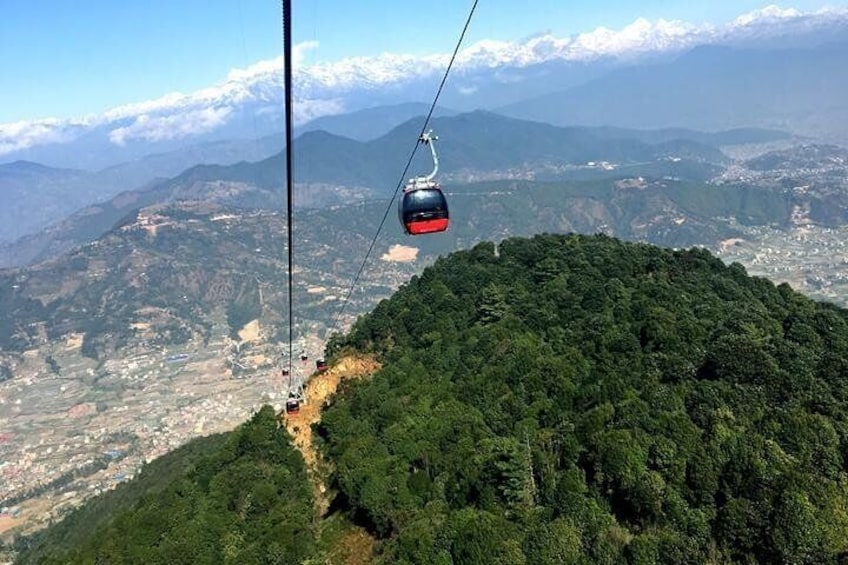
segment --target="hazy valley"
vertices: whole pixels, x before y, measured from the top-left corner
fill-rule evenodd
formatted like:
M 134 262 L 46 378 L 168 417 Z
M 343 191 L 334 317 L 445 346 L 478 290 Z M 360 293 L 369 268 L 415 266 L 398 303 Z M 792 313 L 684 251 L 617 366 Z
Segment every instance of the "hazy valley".
M 82 499 L 133 475 L 142 463 L 196 436 L 229 429 L 264 402 L 281 403 L 288 383 L 278 371 L 285 348 L 284 222 L 279 212 L 171 200 L 128 213 L 106 235 L 45 263 L 2 273 L 2 402 L 5 500 L 20 513 L 9 525 L 48 519 Z M 545 169 L 538 175 L 584 180 L 527 180 L 537 175 L 532 167 L 511 172 L 517 179 L 446 183 L 454 225 L 445 235 L 409 240 L 393 222 L 388 225 L 342 319 L 334 319 L 387 201 L 378 199 L 364 203 L 300 210 L 295 225 L 297 335 L 309 340 L 312 355 L 318 355 L 331 327 L 342 328 L 442 254 L 487 240 L 544 232 L 602 233 L 679 248 L 703 244 L 728 261 L 741 261 L 751 272 L 840 303 L 848 303 L 848 252 L 844 246 L 846 203 L 844 151 L 833 146 L 802 146 L 739 162 L 723 158 L 712 166 L 718 174 L 706 182 L 673 176 L 691 154 L 664 154 L 656 163 L 619 163 L 612 159 Z M 238 185 L 231 181 L 202 181 L 204 194 Z M 259 205 L 276 204 L 273 191 Z M 164 187 L 187 186 L 179 177 Z M 301 370 L 311 372 L 313 358 Z

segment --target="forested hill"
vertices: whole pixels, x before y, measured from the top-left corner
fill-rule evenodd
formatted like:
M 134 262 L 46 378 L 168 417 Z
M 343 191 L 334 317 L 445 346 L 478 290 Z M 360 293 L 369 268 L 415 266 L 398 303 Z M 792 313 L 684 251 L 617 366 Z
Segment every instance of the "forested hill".
M 790 288 L 747 276 L 740 264 L 727 266 L 704 250 L 673 251 L 604 237 L 542 235 L 483 244 L 438 260 L 327 346 L 333 357 L 353 349 L 377 354 L 384 368 L 364 382 L 345 382 L 315 429 L 332 474 L 327 492 L 337 494 L 331 508 L 370 530 L 380 540 L 378 560 L 388 563 L 548 564 L 553 563 L 839 563 L 848 558 L 848 311 L 807 299 Z M 231 436 L 197 442 L 148 466 L 134 481 L 93 502 L 31 541 L 22 562 L 215 562 L 319 562 L 322 522 L 314 523 L 304 465 L 266 408 Z
M 68 515 L 63 521 L 32 537 L 18 540 L 18 563 L 58 564 L 77 563 L 137 563 L 141 564 L 214 563 L 300 563 L 314 552 L 312 494 L 303 459 L 291 444 L 284 431 L 279 430 L 273 409 L 267 405 L 250 420 L 231 433 L 197 439 L 149 464 L 138 477 L 95 499 Z
M 848 442 L 848 317 L 843 309 L 813 302 L 783 285 L 748 276 L 739 264 L 727 266 L 704 250 L 672 251 L 599 237 L 547 236 L 503 241 L 497 253 L 490 243 L 441 259 L 358 322 L 348 336 L 332 343 L 332 350 L 348 347 L 379 352 L 385 367 L 370 382 L 347 389 L 325 413 L 320 430 L 328 457 L 336 463 L 334 481 L 357 515 L 384 539 L 383 548 L 390 561 L 425 563 L 700 563 L 745 562 L 834 563 L 848 556 L 848 478 L 844 456 Z

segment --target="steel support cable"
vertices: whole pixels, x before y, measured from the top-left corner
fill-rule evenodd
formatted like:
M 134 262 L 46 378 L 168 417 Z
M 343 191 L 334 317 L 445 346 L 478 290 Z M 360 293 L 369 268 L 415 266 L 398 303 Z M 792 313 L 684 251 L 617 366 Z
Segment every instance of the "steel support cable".
M 292 105 L 292 49 L 291 26 L 291 0 L 281 0 L 282 6 L 283 39 L 284 47 L 284 111 L 285 133 L 285 148 L 287 207 L 287 241 L 288 305 L 289 333 L 289 370 L 290 380 L 293 373 L 293 330 L 294 326 L 293 309 L 293 170 L 292 166 L 293 158 L 292 144 L 293 140 Z
M 478 4 L 478 0 L 474 0 L 459 37 L 441 81 L 414 146 L 380 222 L 377 230 L 371 242 L 364 258 L 358 270 L 336 315 L 330 335 L 337 333 L 342 316 L 352 294 L 360 278 L 393 205 L 398 193 L 403 185 L 415 155 L 420 145 L 419 140 L 426 131 L 455 60 Z

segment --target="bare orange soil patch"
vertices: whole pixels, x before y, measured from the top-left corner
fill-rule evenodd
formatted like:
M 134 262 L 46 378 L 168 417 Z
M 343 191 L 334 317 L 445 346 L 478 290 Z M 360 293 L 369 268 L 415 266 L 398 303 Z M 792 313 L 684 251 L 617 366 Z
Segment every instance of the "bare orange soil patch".
M 743 243 L 745 240 L 738 238 L 729 238 L 731 239 L 726 239 L 719 242 L 720 251 L 727 251 L 729 248 L 734 246 L 739 243 Z
M 419 250 L 418 248 L 401 245 L 392 245 L 389 249 L 389 251 L 381 256 L 381 260 L 396 262 L 411 262 L 415 260 L 418 254 Z
M 317 517 L 327 514 L 330 502 L 323 482 L 319 464 L 327 462 L 320 461 L 313 437 L 312 424 L 319 423 L 322 408 L 338 388 L 342 381 L 367 377 L 371 375 L 380 368 L 380 364 L 371 357 L 357 356 L 349 356 L 341 359 L 322 374 L 316 374 L 308 381 L 306 393 L 308 401 L 302 405 L 299 412 L 285 415 L 285 424 L 288 431 L 294 438 L 295 445 L 301 452 L 307 464 L 315 495 Z M 343 563 L 353 565 L 371 563 L 376 541 L 363 528 L 353 527 L 342 539 L 336 547 L 331 558 L 333 563 Z
M 0 533 L 6 532 L 6 531 L 11 529 L 18 525 L 19 521 L 11 516 L 2 516 L 0 519 Z
M 96 404 L 88 402 L 86 403 L 81 403 L 74 406 L 67 410 L 68 417 L 73 418 L 77 418 L 91 415 L 96 413 Z
M 239 339 L 243 342 L 255 342 L 260 341 L 261 337 L 259 320 L 255 319 L 244 326 L 238 333 Z
M 65 347 L 66 351 L 70 351 L 81 347 L 83 340 L 83 334 L 77 333 L 69 333 L 66 338 Z
M 313 441 L 311 425 L 320 420 L 322 406 L 335 392 L 342 381 L 370 376 L 380 368 L 380 364 L 371 357 L 350 356 L 341 359 L 322 374 L 315 375 L 307 382 L 307 401 L 300 409 L 298 413 L 288 414 L 285 419 L 286 427 L 295 440 L 295 444 L 302 453 L 310 469 L 314 469 L 317 462 L 317 456 Z

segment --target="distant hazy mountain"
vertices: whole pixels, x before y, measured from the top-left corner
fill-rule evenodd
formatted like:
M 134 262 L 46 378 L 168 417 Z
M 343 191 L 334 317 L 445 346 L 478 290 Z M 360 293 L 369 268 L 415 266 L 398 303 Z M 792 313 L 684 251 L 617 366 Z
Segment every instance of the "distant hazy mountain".
M 336 135 L 360 141 L 368 141 L 379 137 L 385 134 L 402 123 L 419 116 L 425 116 L 428 112 L 431 105 L 424 103 L 407 103 L 401 104 L 368 108 L 348 113 L 321 117 L 311 121 L 296 129 L 296 132 L 304 133 L 310 131 L 321 130 Z M 437 117 L 454 115 L 458 112 L 441 107 L 437 107 L 433 115 Z
M 19 161 L 0 165 L 0 244 L 33 234 L 26 247 L 32 249 L 32 242 L 42 241 L 47 234 L 36 232 L 84 207 L 107 200 L 121 192 L 145 186 L 155 179 L 173 177 L 198 164 L 229 165 L 244 161 L 256 162 L 280 152 L 284 145 L 283 133 L 279 132 L 256 139 L 232 139 L 187 145 L 165 152 L 147 155 L 96 171 L 55 168 L 27 161 Z M 429 106 L 422 104 L 407 104 L 398 106 L 378 107 L 343 115 L 324 117 L 304 125 L 298 132 L 312 131 L 321 129 L 354 139 L 365 140 L 380 136 L 413 117 L 426 114 Z M 33 157 L 44 157 L 47 161 L 80 164 L 76 151 L 83 146 L 75 142 L 68 146 L 47 146 L 32 149 L 26 153 Z M 81 161 L 90 165 L 101 165 L 109 162 L 117 155 L 105 144 L 101 149 L 91 146 L 84 150 L 87 156 Z M 452 115 L 452 111 L 439 108 L 435 115 Z M 88 136 L 81 144 L 90 143 Z
M 500 178 L 592 178 L 621 174 L 601 169 L 586 170 L 574 177 L 573 166 L 597 160 L 631 165 L 628 174 L 668 175 L 700 181 L 711 177 L 728 158 L 715 147 L 687 139 L 676 139 L 671 133 L 616 130 L 584 128 L 564 128 L 509 118 L 486 112 L 477 112 L 433 119 L 432 126 L 439 136 L 440 178 L 451 183 Z M 183 200 L 193 200 L 247 208 L 282 209 L 285 204 L 282 191 L 285 169 L 282 153 L 254 163 L 243 162 L 227 166 L 201 165 L 191 168 L 172 179 L 103 199 L 99 204 L 87 206 L 63 222 L 0 248 L 0 266 L 21 265 L 49 257 L 101 235 L 122 217 L 139 207 Z M 307 132 L 297 138 L 295 148 L 295 204 L 299 207 L 323 207 L 389 195 L 395 189 L 421 126 L 421 119 L 412 119 L 374 140 L 362 142 L 320 131 Z M 429 172 L 432 166 L 428 150 L 419 151 L 406 177 Z M 763 132 L 736 133 L 737 140 L 759 139 Z M 705 137 L 699 132 L 678 131 L 682 136 Z M 656 145 L 639 141 L 640 137 L 655 139 Z M 723 134 L 713 134 L 718 141 Z M 770 136 L 782 134 L 766 132 Z
M 172 177 L 193 166 L 204 163 L 227 165 L 243 161 L 258 161 L 280 151 L 283 146 L 282 135 L 256 140 L 232 140 L 187 146 L 167 153 L 150 155 L 93 172 L 76 169 L 55 168 L 28 161 L 18 161 L 0 165 L 0 244 L 34 233 L 84 207 L 99 201 L 107 200 L 121 192 L 142 187 L 156 179 Z
M 36 232 L 86 206 L 105 201 L 121 192 L 145 186 L 155 179 L 173 177 L 199 164 L 228 165 L 243 161 L 256 162 L 267 158 L 281 151 L 284 144 L 282 132 L 256 139 L 233 139 L 189 145 L 167 152 L 148 155 L 94 172 L 51 170 L 45 167 L 40 175 L 31 170 L 28 177 L 3 175 L 15 167 L 0 164 L 0 244 L 33 234 L 25 248 L 32 249 L 34 241 L 43 241 L 48 234 Z M 417 117 L 420 124 L 430 105 L 410 103 L 399 105 L 375 107 L 355 112 L 319 118 L 296 129 L 296 133 L 321 131 L 358 141 L 371 141 L 389 132 L 394 128 Z M 714 146 L 729 145 L 740 139 L 746 142 L 774 140 L 787 136 L 783 133 L 758 131 L 722 132 L 721 136 L 688 130 L 639 131 L 616 128 L 596 129 L 589 132 L 593 139 L 631 139 L 653 144 L 679 139 L 685 139 Z M 350 151 L 357 155 L 357 150 L 328 140 L 325 152 L 337 145 L 335 161 L 339 159 L 339 152 Z M 439 107 L 433 116 L 442 117 L 456 115 L 454 111 Z M 56 153 L 58 146 L 46 146 L 31 153 Z M 70 151 L 64 160 L 71 162 L 74 148 L 66 148 Z M 305 138 L 305 142 L 321 145 L 320 140 Z M 332 182 L 344 182 L 343 176 L 336 175 Z M 313 163 L 308 156 L 306 162 L 320 168 L 320 163 Z M 378 153 L 370 153 L 359 158 L 371 158 Z M 369 180 L 382 183 L 385 178 Z M 303 155 L 318 154 L 306 150 Z M 30 256 L 29 252 L 17 255 Z
M 19 238 L 12 242 L 0 244 L 0 268 L 22 265 L 57 256 L 76 246 L 95 239 L 107 231 L 126 214 L 139 207 L 157 202 L 161 197 L 149 186 L 132 191 L 125 192 L 109 200 L 79 209 L 66 218 L 39 230 Z
M 14 153 L 22 160 L 40 163 L 59 168 L 74 168 L 94 172 L 106 169 L 118 169 L 138 178 L 143 176 L 142 183 L 156 176 L 170 176 L 194 165 L 203 163 L 218 164 L 228 164 L 244 160 L 258 160 L 281 150 L 284 144 L 282 129 L 272 130 L 273 134 L 262 129 L 257 136 L 250 132 L 244 137 L 208 140 L 183 140 L 179 142 L 132 144 L 116 147 L 106 140 L 91 136 L 65 144 L 40 146 Z M 0 156 L 0 161 L 4 161 L 4 156 Z
M 12 163 L 0 165 L 0 242 L 12 240 L 59 219 L 91 201 L 104 197 L 85 190 L 88 173 L 78 170 L 53 168 L 26 161 L 17 161 Z
M 654 145 L 629 138 L 597 138 L 588 128 L 563 128 L 501 116 L 490 112 L 479 111 L 434 119 L 429 124 L 439 137 L 440 179 L 464 182 L 485 175 L 518 176 L 529 174 L 539 176 L 539 171 L 551 166 L 582 165 L 590 161 L 609 161 L 623 164 L 645 162 L 672 157 L 679 157 L 718 164 L 726 162 L 728 158 L 714 147 L 689 140 L 673 140 Z M 310 185 L 311 192 L 318 184 L 350 189 L 363 189 L 374 195 L 390 195 L 397 185 L 403 166 L 415 144 L 423 121 L 419 117 L 404 123 L 377 139 L 362 142 L 321 131 L 310 131 L 298 137 L 294 149 L 295 162 L 294 179 L 298 185 Z M 284 180 L 284 161 L 282 153 L 255 163 L 241 163 L 226 167 L 214 166 L 196 166 L 156 189 L 184 193 L 190 189 L 195 198 L 202 183 L 209 183 L 215 193 L 219 182 L 240 183 L 271 191 L 279 190 Z M 419 150 L 406 177 L 428 172 L 433 167 L 429 151 Z M 300 201 L 301 205 L 326 205 L 334 202 Z
M 813 169 L 820 170 L 834 168 L 843 171 L 848 163 L 848 149 L 831 145 L 810 144 L 788 149 L 770 152 L 748 160 L 744 163 L 747 168 L 757 171 L 782 170 L 788 170 L 795 171 L 805 169 Z
M 243 161 L 257 161 L 279 152 L 284 146 L 283 133 L 272 136 L 268 136 L 257 139 L 232 139 L 185 146 L 169 152 L 150 154 L 135 160 L 119 164 L 100 171 L 101 175 L 110 174 L 132 178 L 134 182 L 133 186 L 139 186 L 155 177 L 172 177 L 193 166 L 203 164 L 229 165 Z
M 229 165 L 244 161 L 256 162 L 280 152 L 284 145 L 283 133 L 279 132 L 256 139 L 232 139 L 187 145 L 165 152 L 146 155 L 96 171 L 55 168 L 28 161 L 18 161 L 0 165 L 0 244 L 35 232 L 85 206 L 108 199 L 121 192 L 141 187 L 158 178 L 173 177 L 194 166 L 202 164 Z M 413 117 L 426 114 L 429 107 L 421 103 L 373 108 L 349 114 L 321 118 L 298 128 L 300 132 L 323 130 L 354 139 L 365 140 L 380 136 Z M 76 151 L 81 147 L 65 146 L 51 146 L 36 148 L 28 152 L 31 157 L 42 157 L 49 162 L 100 165 L 110 162 L 115 155 L 105 145 L 96 151 L 94 145 L 84 151 L 90 156 L 78 161 Z M 449 115 L 453 112 L 439 108 L 435 115 Z
M 760 127 L 784 129 L 798 133 L 848 139 L 848 43 L 836 43 L 808 49 L 759 50 L 724 47 L 699 47 L 671 62 L 618 70 L 581 86 L 502 107 L 499 111 L 512 116 L 561 124 L 610 125 L 638 128 L 681 127 L 712 130 L 745 127 Z
M 762 143 L 791 139 L 792 135 L 785 131 L 756 128 L 739 128 L 714 132 L 706 132 L 683 128 L 670 128 L 650 130 L 645 130 L 603 126 L 587 128 L 595 137 L 602 139 L 633 139 L 652 144 L 657 144 L 669 142 L 676 140 L 688 140 L 716 147 Z

